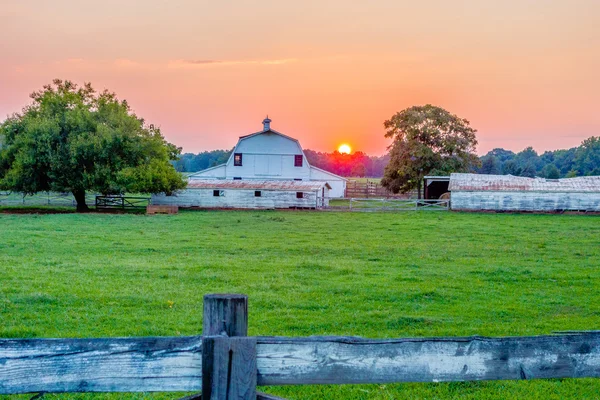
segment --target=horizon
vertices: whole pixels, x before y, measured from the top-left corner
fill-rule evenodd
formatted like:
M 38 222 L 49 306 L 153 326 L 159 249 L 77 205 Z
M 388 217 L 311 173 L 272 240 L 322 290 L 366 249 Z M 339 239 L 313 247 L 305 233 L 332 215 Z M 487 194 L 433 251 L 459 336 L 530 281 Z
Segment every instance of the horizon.
M 386 0 L 371 4 L 348 4 L 339 0 L 323 2 L 309 1 L 299 6 L 271 1 L 261 3 L 209 4 L 180 0 L 176 8 L 160 0 L 122 2 L 111 0 L 95 5 L 66 0 L 53 2 L 8 0 L 0 11 L 0 34 L 5 38 L 0 66 L 0 120 L 30 104 L 29 94 L 56 78 L 82 83 L 90 81 L 96 90 L 108 89 L 127 101 L 139 116 L 159 127 L 167 140 L 189 153 L 233 148 L 239 136 L 258 131 L 265 114 L 273 118 L 273 128 L 300 141 L 303 148 L 332 153 L 343 142 L 374 157 L 384 155 L 391 140 L 384 138 L 383 122 L 397 112 L 414 105 L 432 103 L 470 121 L 478 136 L 478 156 L 496 147 L 518 152 L 531 145 L 538 152 L 576 147 L 587 137 L 600 135 L 600 78 L 597 73 L 600 68 L 600 3 L 594 0 L 508 1 L 498 4 L 467 0 L 451 3 L 435 0 L 424 5 Z

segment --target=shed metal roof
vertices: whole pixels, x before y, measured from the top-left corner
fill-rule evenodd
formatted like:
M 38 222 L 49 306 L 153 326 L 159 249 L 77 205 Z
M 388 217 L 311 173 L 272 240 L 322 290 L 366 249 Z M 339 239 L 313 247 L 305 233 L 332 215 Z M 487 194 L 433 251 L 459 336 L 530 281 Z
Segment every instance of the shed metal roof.
M 306 191 L 314 191 L 319 190 L 324 187 L 331 189 L 330 185 L 326 182 L 314 181 L 275 180 L 256 180 L 252 179 L 244 180 L 205 179 L 204 179 L 189 179 L 187 189 L 237 189 L 260 190 L 298 191 L 308 190 Z
M 491 175 L 459 173 L 452 173 L 450 178 L 449 191 L 528 191 L 551 192 L 600 192 L 600 176 L 591 176 L 557 179 L 535 178 L 521 177 L 509 175 Z

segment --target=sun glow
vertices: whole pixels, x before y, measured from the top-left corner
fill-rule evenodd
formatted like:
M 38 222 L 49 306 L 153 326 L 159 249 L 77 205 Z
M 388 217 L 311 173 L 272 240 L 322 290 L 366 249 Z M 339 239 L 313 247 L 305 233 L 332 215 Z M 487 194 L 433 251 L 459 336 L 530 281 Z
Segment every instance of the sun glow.
M 351 152 L 351 147 L 347 144 L 341 144 L 338 149 L 338 152 L 344 154 L 350 154 Z

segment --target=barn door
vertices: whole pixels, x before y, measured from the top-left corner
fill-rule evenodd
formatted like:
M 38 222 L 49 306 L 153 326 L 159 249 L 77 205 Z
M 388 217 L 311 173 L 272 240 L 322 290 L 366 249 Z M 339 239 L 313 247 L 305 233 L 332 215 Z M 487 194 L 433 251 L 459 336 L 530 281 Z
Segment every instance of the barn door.
M 282 159 L 281 155 L 268 155 L 268 165 L 269 173 L 267 173 L 271 176 L 277 176 L 281 175 L 282 169 Z

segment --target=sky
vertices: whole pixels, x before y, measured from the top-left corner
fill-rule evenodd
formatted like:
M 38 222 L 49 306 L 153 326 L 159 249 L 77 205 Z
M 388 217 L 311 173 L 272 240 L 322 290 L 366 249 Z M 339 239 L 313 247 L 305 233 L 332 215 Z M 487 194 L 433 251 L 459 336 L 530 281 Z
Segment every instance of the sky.
M 138 115 L 160 127 L 167 140 L 191 152 L 234 147 L 238 137 L 261 130 L 263 117 L 270 115 L 272 128 L 300 140 L 304 148 L 331 152 L 343 143 L 372 155 L 384 154 L 390 141 L 384 138 L 383 122 L 397 112 L 414 105 L 436 104 L 469 121 L 478 131 L 478 153 L 483 154 L 496 146 L 517 151 L 532 145 L 538 152 L 578 146 L 585 137 L 600 135 L 600 0 L 429 0 L 424 2 L 397 0 L 209 1 L 195 0 L 0 0 L 0 121 L 30 102 L 29 94 L 58 77 L 116 92 L 119 98 L 126 99 Z

